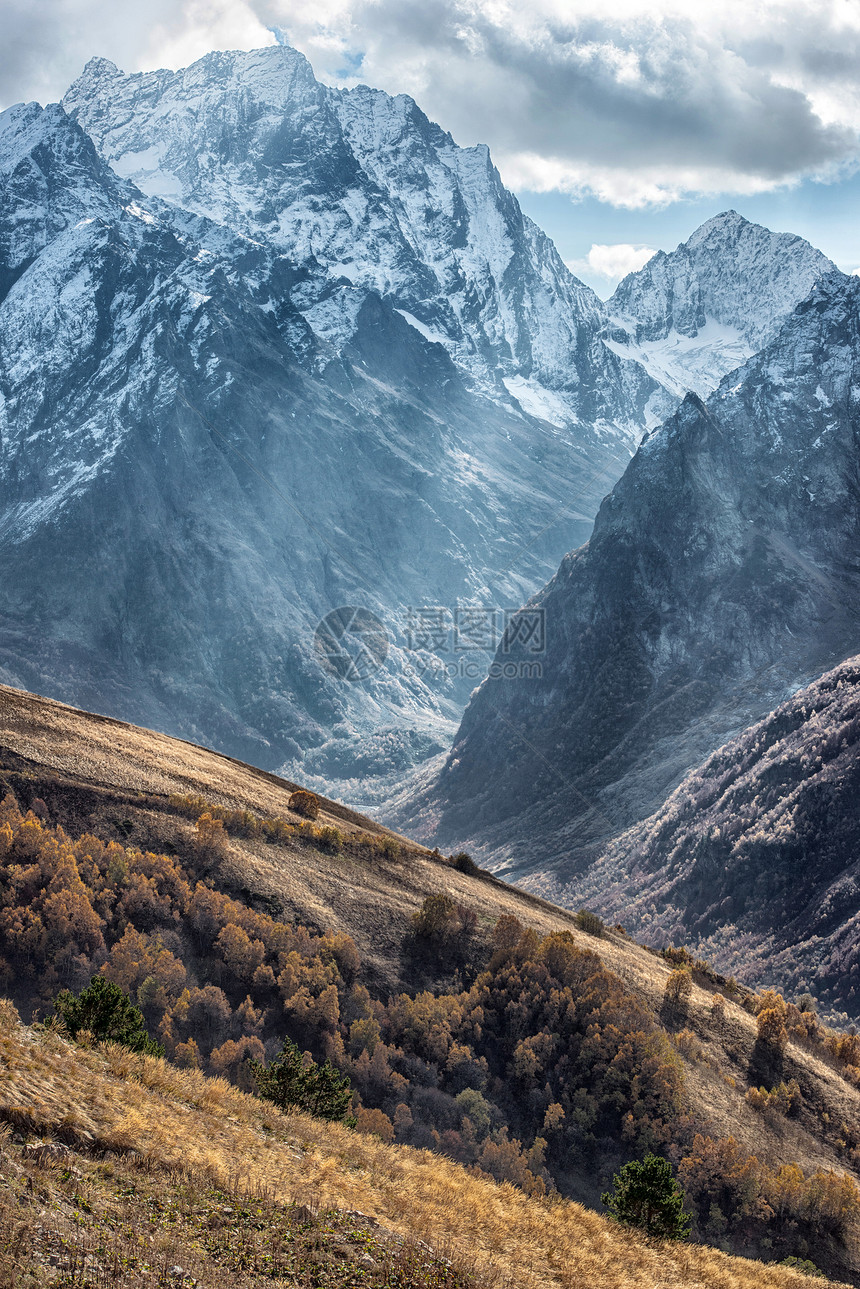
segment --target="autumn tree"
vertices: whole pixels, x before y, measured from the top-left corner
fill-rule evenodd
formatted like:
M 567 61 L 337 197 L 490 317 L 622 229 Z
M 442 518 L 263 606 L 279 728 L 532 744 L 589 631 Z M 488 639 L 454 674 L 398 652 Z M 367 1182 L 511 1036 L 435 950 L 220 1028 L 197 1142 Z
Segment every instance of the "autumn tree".
M 750 1216 L 757 1208 L 762 1185 L 762 1167 L 756 1157 L 748 1155 L 733 1136 L 717 1139 L 697 1133 L 688 1154 L 681 1161 L 678 1171 L 678 1179 L 688 1197 L 697 1209 L 703 1224 L 707 1225 L 709 1215 L 716 1210 L 723 1218 L 734 1220 Z
M 394 1140 L 395 1130 L 391 1120 L 383 1111 L 376 1109 L 368 1109 L 364 1107 L 360 1107 L 357 1112 L 357 1130 L 361 1133 L 378 1136 L 383 1142 L 390 1143 Z
M 314 820 L 318 818 L 320 809 L 318 797 L 312 792 L 302 789 L 297 789 L 289 798 L 289 809 L 309 820 Z
M 253 981 L 256 970 L 264 964 L 266 953 L 264 944 L 259 939 L 252 939 L 242 927 L 231 922 L 222 928 L 215 942 L 215 949 L 223 957 L 225 964 L 233 975 L 243 982 Z
M 198 858 L 206 863 L 212 863 L 223 858 L 227 849 L 227 837 L 222 819 L 213 817 L 210 812 L 206 812 L 198 818 L 193 843 L 194 851 Z
M 726 1011 L 725 1000 L 722 994 L 714 993 L 711 1000 L 710 1011 L 712 1022 L 716 1031 L 721 1032 L 725 1023 Z
M 692 978 L 689 968 L 681 967 L 672 971 L 667 979 L 664 991 L 664 1004 L 670 1011 L 680 1011 L 686 1009 L 692 993 Z
M 211 1052 L 208 1065 L 213 1073 L 230 1079 L 244 1090 L 251 1090 L 252 1075 L 248 1065 L 251 1060 L 264 1061 L 265 1053 L 262 1042 L 257 1037 L 244 1037 L 239 1040 L 228 1039 L 225 1043 Z
M 757 1032 L 758 1040 L 764 1048 L 773 1053 L 781 1053 L 785 1047 L 788 1039 L 786 1027 L 787 1006 L 780 994 L 767 990 L 761 997 L 757 1020 Z

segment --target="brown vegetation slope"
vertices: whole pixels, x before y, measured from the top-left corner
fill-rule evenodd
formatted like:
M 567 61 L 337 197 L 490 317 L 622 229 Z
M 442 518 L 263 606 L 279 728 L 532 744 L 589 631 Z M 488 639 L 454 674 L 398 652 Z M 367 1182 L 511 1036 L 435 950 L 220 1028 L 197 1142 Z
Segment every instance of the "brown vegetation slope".
M 76 1048 L 52 1030 L 22 1027 L 9 1003 L 0 1004 L 0 1118 L 15 1129 L 0 1137 L 0 1272 L 3 1284 L 128 1286 L 193 1284 L 238 1289 L 273 1283 L 350 1289 L 360 1284 L 420 1289 L 655 1289 L 800 1289 L 815 1282 L 794 1271 L 727 1256 L 713 1249 L 648 1241 L 569 1201 L 538 1201 L 426 1152 L 399 1147 L 297 1114 L 289 1117 L 221 1081 L 110 1045 L 91 1049 Z
M 830 1272 L 857 1279 L 856 1196 L 851 1179 L 843 1206 L 839 1178 L 855 1178 L 860 1148 L 860 1072 L 857 1052 L 829 1044 L 810 1016 L 785 1008 L 780 1043 L 763 1053 L 755 1013 L 774 1008 L 700 967 L 671 1007 L 665 993 L 675 963 L 635 944 L 620 929 L 593 936 L 572 915 L 485 876 L 461 871 L 328 801 L 313 827 L 288 809 L 293 785 L 196 747 L 6 689 L 0 691 L 0 783 L 8 794 L 0 822 L 0 848 L 6 847 L 2 912 L 7 984 L 22 1007 L 46 1002 L 60 983 L 79 987 L 98 964 L 133 993 L 173 1059 L 241 1077 L 244 1048 L 290 1031 L 319 1056 L 329 1055 L 349 1073 L 363 1100 L 364 1128 L 443 1151 L 538 1192 L 545 1182 L 594 1204 L 617 1163 L 653 1141 L 680 1165 L 696 1210 L 699 1238 L 774 1257 L 809 1253 Z M 521 1142 L 509 1142 L 506 1123 L 479 1124 L 480 1098 L 465 1112 L 453 1093 L 481 1090 L 517 1132 L 547 1110 L 542 1146 L 532 1126 Z M 426 913 L 428 896 L 456 913 L 457 940 L 415 934 L 413 916 Z M 560 1086 L 551 1030 L 566 1028 L 579 1055 L 579 1083 Z M 228 819 L 228 838 L 215 838 L 194 822 L 204 800 Z M 767 1103 L 745 1094 L 762 1085 L 798 1089 Z M 492 1015 L 506 1018 L 496 1040 L 486 1033 Z M 562 1026 L 549 1019 L 560 1003 L 567 1010 Z M 42 918 L 35 941 L 27 918 Z

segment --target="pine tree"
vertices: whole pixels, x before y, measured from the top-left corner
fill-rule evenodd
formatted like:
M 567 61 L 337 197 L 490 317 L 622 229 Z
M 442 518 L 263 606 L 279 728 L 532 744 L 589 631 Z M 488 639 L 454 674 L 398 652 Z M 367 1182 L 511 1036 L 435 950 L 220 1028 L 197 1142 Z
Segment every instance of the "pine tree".
M 662 1239 L 686 1239 L 691 1230 L 691 1218 L 683 1212 L 684 1192 L 673 1177 L 670 1163 L 662 1157 L 649 1153 L 642 1162 L 632 1161 L 623 1166 L 613 1177 L 613 1191 L 604 1193 L 601 1198 L 613 1218 L 622 1223 L 640 1228 L 650 1235 Z
M 281 1052 L 268 1066 L 250 1058 L 249 1063 L 259 1095 L 285 1110 L 300 1110 L 318 1117 L 343 1122 L 348 1126 L 355 1126 L 355 1120 L 349 1113 L 352 1091 L 348 1078 L 340 1075 L 327 1059 L 321 1066 L 312 1061 L 306 1065 L 297 1045 L 286 1037 Z
M 54 1003 L 54 1012 L 62 1018 L 69 1033 L 74 1040 L 81 1031 L 89 1031 L 97 1041 L 113 1041 L 134 1051 L 162 1057 L 165 1051 L 147 1032 L 142 1012 L 120 986 L 101 975 L 95 975 L 85 989 L 77 996 L 66 990 L 59 994 Z

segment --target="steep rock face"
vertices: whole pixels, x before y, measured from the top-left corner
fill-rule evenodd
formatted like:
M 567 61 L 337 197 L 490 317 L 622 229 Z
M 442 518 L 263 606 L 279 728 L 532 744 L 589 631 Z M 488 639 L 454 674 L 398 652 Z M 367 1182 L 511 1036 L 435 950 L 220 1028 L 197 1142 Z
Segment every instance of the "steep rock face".
M 536 423 L 469 390 L 444 348 L 429 341 L 376 294 L 340 285 L 315 285 L 319 310 L 353 318 L 352 335 L 337 348 L 311 326 L 290 295 L 314 276 L 265 245 L 143 194 L 108 168 L 78 124 L 59 109 L 28 105 L 0 116 L 3 175 L 0 262 L 5 293 L 0 306 L 0 656 L 5 676 L 37 689 L 218 745 L 269 766 L 318 755 L 310 770 L 336 779 L 344 752 L 364 733 L 366 773 L 385 773 L 439 746 L 473 680 L 406 668 L 399 619 L 403 605 L 468 601 L 514 604 L 551 559 L 552 536 L 542 533 L 546 513 L 559 515 L 560 530 L 586 524 L 557 483 L 570 470 L 587 478 L 609 467 Z M 314 625 L 330 610 L 357 602 L 378 613 L 393 641 L 385 666 L 362 685 L 344 683 L 314 648 Z
M 690 390 L 705 398 L 723 377 L 773 340 L 781 325 L 820 278 L 835 271 L 833 263 L 803 239 L 792 234 L 775 233 L 729 210 L 706 222 L 672 253 L 659 252 L 640 270 L 625 277 L 606 305 L 615 325 L 609 343 L 616 353 L 638 361 L 659 383 L 680 396 Z
M 487 659 L 487 644 L 452 652 L 453 620 L 463 602 L 500 617 L 548 577 L 562 550 L 586 537 L 601 497 L 623 468 L 646 422 L 655 382 L 603 345 L 601 302 L 577 280 L 503 187 L 485 148 L 461 150 L 406 97 L 327 90 L 297 52 L 279 47 L 250 54 L 213 54 L 187 70 L 126 77 L 105 60 L 93 59 L 60 108 L 16 107 L 0 121 L 3 185 L 0 227 L 0 555 L 7 573 L 0 599 L 0 655 L 7 680 L 206 742 L 342 793 L 405 769 L 446 744 Z M 315 642 L 315 625 L 329 611 L 357 603 L 380 617 L 389 653 L 360 683 L 345 683 Z M 412 632 L 415 607 L 439 611 L 447 631 Z
M 112 166 L 150 195 L 162 197 L 278 248 L 297 263 L 318 265 L 330 279 L 341 279 L 389 299 L 422 333 L 443 344 L 459 364 L 509 402 L 514 395 L 527 411 L 591 435 L 595 426 L 635 444 L 656 386 L 639 365 L 611 352 L 598 337 L 605 315 L 598 297 L 569 273 L 552 244 L 522 213 L 515 198 L 505 190 L 485 146 L 462 150 L 405 95 L 393 97 L 364 87 L 345 92 L 318 85 L 305 58 L 295 50 L 280 46 L 248 53 L 213 53 L 183 71 L 125 75 L 104 60 L 92 60 L 63 100 Z M 315 293 L 304 288 L 300 302 L 315 329 Z M 351 334 L 352 318 L 342 317 L 337 328 L 341 342 Z
M 550 576 L 562 552 L 585 541 L 601 499 L 622 471 L 643 429 L 678 399 L 610 341 L 606 311 L 504 189 L 485 148 L 461 149 L 407 97 L 321 87 L 301 54 L 284 48 L 210 55 L 183 71 L 127 76 L 106 60 L 93 60 L 58 108 L 16 107 L 0 119 L 0 563 L 0 657 L 7 680 L 206 742 L 368 805 L 367 784 L 389 782 L 446 744 L 493 650 L 492 637 L 458 647 L 455 617 L 463 604 L 500 621 Z M 345 683 L 313 632 L 325 613 L 355 604 L 379 616 L 389 653 L 357 683 Z M 412 629 L 416 608 L 439 613 L 445 628 Z
M 443 841 L 470 842 L 509 860 L 514 872 L 551 869 L 562 882 L 596 855 L 604 839 L 650 813 L 688 770 L 728 736 L 774 706 L 790 688 L 854 651 L 860 636 L 858 400 L 860 396 L 860 283 L 837 274 L 823 281 L 785 324 L 772 344 L 724 382 L 706 405 L 690 394 L 674 417 L 647 439 L 600 510 L 590 543 L 566 557 L 552 582 L 523 612 L 545 614 L 546 650 L 538 657 L 517 641 L 497 655 L 499 674 L 486 680 L 469 704 L 446 766 L 412 818 Z M 537 661 L 541 672 L 518 677 L 517 668 Z
M 653 945 L 684 944 L 747 984 L 775 986 L 796 995 L 808 989 L 830 1009 L 860 1020 L 860 942 L 857 935 L 860 899 L 858 794 L 860 790 L 860 659 L 854 657 L 792 696 L 767 717 L 724 746 L 686 778 L 657 813 L 619 838 L 588 874 L 566 891 L 566 899 L 589 903 Z

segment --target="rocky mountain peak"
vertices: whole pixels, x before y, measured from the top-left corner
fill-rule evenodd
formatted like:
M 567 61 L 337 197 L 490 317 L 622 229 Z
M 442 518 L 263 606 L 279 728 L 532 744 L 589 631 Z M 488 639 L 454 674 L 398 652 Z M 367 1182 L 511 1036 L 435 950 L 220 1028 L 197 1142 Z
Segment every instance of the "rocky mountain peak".
M 116 64 L 103 56 L 94 56 L 86 62 L 82 75 L 76 83 L 81 83 L 96 77 L 101 78 L 106 76 L 119 75 L 124 75 Z
M 587 435 L 597 422 L 632 448 L 647 420 L 646 405 L 658 386 L 640 367 L 609 351 L 597 337 L 606 317 L 597 296 L 572 276 L 545 235 L 523 216 L 516 198 L 505 189 L 486 147 L 461 148 L 406 95 L 393 96 L 362 86 L 345 92 L 318 84 L 304 56 L 284 45 L 246 53 L 210 54 L 185 70 L 115 77 L 88 70 L 71 88 L 63 101 L 116 171 L 147 192 L 274 247 L 297 263 L 313 263 L 327 278 L 380 294 L 444 346 L 469 376 L 527 413 Z
M 671 253 L 658 252 L 642 269 L 624 278 L 606 306 L 614 321 L 611 345 L 616 352 L 641 363 L 656 381 L 680 396 L 690 388 L 705 398 L 727 374 L 768 343 L 798 303 L 806 297 L 818 279 L 837 270 L 833 262 L 799 236 L 771 232 L 731 210 L 712 217 Z
M 751 222 L 732 209 L 720 213 L 706 221 L 694 231 L 683 245 L 689 249 L 705 243 L 712 246 L 723 242 L 729 238 L 737 238 L 745 229 L 755 227 Z
M 747 220 L 735 211 L 727 211 L 705 222 L 672 253 L 659 253 L 642 269 L 624 279 L 609 302 L 610 311 L 635 320 L 637 340 L 664 340 L 672 330 L 692 338 L 711 321 L 735 328 L 755 349 L 764 346 L 798 302 L 807 296 L 818 278 L 835 270 L 834 263 L 798 235 L 774 232 Z

